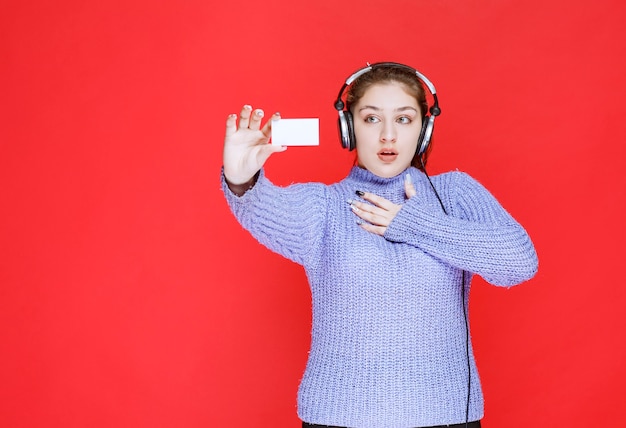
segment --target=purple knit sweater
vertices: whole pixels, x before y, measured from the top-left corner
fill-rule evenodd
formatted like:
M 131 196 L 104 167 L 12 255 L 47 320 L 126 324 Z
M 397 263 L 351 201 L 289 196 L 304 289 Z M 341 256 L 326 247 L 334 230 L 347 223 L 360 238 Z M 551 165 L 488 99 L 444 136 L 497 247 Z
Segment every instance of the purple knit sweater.
M 467 302 L 471 275 L 476 273 L 494 285 L 511 286 L 530 279 L 537 270 L 537 257 L 532 243 L 525 231 L 480 184 L 465 173 L 453 172 L 431 177 L 446 209 L 445 215 L 424 174 L 413 167 L 393 178 L 381 178 L 362 168 L 354 167 L 346 178 L 332 185 L 313 183 L 277 187 L 261 173 L 255 186 L 239 198 L 230 191 L 222 178 L 222 186 L 230 208 L 240 223 L 263 245 L 304 267 L 311 287 L 313 312 L 312 339 L 309 357 L 298 394 L 298 413 L 301 419 L 309 423 L 361 428 L 403 428 L 462 423 L 466 418 L 468 370 L 463 299 Z M 355 190 L 371 192 L 403 206 L 382 237 L 365 231 L 358 226 L 347 200 L 356 199 Z M 483 415 L 483 396 L 470 343 L 471 390 L 469 421 L 481 419 Z M 417 193 L 413 198 L 406 200 L 403 182 L 405 173 L 411 174 Z M 462 271 L 466 272 L 465 296 L 462 296 Z

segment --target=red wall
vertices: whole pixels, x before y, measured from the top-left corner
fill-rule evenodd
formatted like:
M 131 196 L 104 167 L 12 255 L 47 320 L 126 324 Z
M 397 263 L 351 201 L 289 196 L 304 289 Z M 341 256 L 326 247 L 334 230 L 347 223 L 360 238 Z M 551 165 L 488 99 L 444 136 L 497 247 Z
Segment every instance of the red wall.
M 317 148 L 292 148 L 268 161 L 267 175 L 279 184 L 308 180 L 334 182 L 347 173 L 353 157 L 339 148 L 333 102 L 344 78 L 367 61 L 395 60 L 417 67 L 436 83 L 443 112 L 437 123 L 435 148 L 430 165 L 431 174 L 458 168 L 468 172 L 488 187 L 532 235 L 541 261 L 536 279 L 507 291 L 475 279 L 472 297 L 472 332 L 486 397 L 485 427 L 546 427 L 626 426 L 626 373 L 624 243 L 626 113 L 624 3 L 616 0 L 398 1 L 235 2 L 118 0 L 101 2 L 31 0 L 4 4 L 0 16 L 0 181 L 0 427 L 198 427 L 297 426 L 296 389 L 306 361 L 310 322 L 310 299 L 303 270 L 258 245 L 231 217 L 218 185 L 225 116 L 246 103 L 290 117 L 320 117 L 322 145 Z

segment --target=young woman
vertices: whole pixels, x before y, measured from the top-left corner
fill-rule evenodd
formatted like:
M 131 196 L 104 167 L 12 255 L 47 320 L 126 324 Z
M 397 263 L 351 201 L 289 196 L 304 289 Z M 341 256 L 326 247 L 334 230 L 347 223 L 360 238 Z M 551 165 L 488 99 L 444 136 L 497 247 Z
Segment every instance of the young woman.
M 532 278 L 537 268 L 537 256 L 527 233 L 479 183 L 463 172 L 450 172 L 429 178 L 425 172 L 432 126 L 439 109 L 434 87 L 423 75 L 406 65 L 383 63 L 366 67 L 349 77 L 337 100 L 344 147 L 356 147 L 357 161 L 345 179 L 332 185 L 309 183 L 278 188 L 265 177 L 262 167 L 269 156 L 286 149 L 269 144 L 272 120 L 280 120 L 277 113 L 262 127 L 263 111 L 245 105 L 239 114 L 227 118 L 222 183 L 227 202 L 239 222 L 263 245 L 303 266 L 310 282 L 313 307 L 312 341 L 307 366 L 298 391 L 298 413 L 305 427 L 328 426 L 368 428 L 394 428 L 450 426 L 479 427 L 483 412 L 483 397 L 469 337 L 467 309 L 471 276 L 476 273 L 494 285 L 511 286 Z M 423 84 L 434 94 L 435 103 L 429 110 Z M 347 110 L 343 109 L 342 93 L 347 89 Z

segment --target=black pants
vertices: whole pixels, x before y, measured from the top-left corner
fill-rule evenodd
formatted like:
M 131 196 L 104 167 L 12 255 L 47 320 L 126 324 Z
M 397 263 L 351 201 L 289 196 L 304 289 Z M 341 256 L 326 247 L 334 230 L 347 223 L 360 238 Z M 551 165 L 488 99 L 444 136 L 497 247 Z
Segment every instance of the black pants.
M 430 427 L 422 427 L 425 428 L 477 428 L 481 428 L 480 421 L 476 421 L 472 422 L 469 422 L 467 425 L 464 423 L 452 425 L 445 425 Z M 333 426 L 321 425 L 309 424 L 303 421 L 302 427 L 305 428 L 346 428 L 344 427 L 337 427 Z

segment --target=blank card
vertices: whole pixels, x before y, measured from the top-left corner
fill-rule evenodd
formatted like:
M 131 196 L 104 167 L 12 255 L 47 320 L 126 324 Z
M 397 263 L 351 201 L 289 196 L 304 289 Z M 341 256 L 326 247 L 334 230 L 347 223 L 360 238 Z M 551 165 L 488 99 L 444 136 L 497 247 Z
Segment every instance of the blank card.
M 284 146 L 319 146 L 319 118 L 302 118 L 300 119 L 280 119 L 272 122 L 272 144 Z

